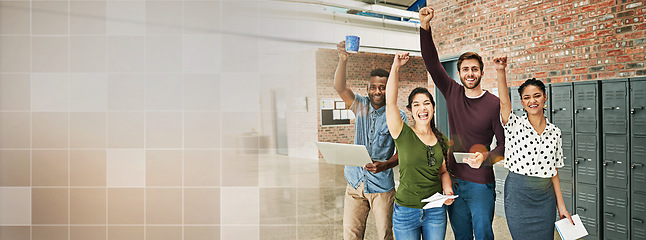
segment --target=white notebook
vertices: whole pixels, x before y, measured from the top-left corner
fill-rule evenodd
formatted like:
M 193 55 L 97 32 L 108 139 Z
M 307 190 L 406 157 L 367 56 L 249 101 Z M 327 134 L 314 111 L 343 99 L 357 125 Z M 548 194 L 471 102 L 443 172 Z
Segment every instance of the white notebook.
M 583 237 L 589 235 L 583 224 L 578 214 L 576 214 L 571 216 L 572 220 L 574 221 L 574 225 L 566 218 L 560 220 L 555 222 L 556 227 L 560 235 L 563 240 L 575 240 Z

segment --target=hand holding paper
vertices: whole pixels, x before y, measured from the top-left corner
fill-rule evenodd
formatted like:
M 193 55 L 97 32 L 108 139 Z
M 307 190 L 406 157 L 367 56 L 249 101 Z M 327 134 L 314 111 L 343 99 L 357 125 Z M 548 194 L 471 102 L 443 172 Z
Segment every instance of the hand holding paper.
M 589 235 L 583 224 L 578 214 L 576 214 L 571 216 L 574 223 L 574 226 L 569 219 L 565 218 L 555 222 L 556 227 L 560 235 L 563 240 L 575 240 L 583 237 Z
M 458 195 L 443 195 L 438 192 L 439 193 L 436 193 L 430 197 L 422 200 L 421 202 L 429 202 L 422 208 L 425 209 L 440 207 L 444 204 L 445 200 L 450 199 L 454 199 L 458 197 Z

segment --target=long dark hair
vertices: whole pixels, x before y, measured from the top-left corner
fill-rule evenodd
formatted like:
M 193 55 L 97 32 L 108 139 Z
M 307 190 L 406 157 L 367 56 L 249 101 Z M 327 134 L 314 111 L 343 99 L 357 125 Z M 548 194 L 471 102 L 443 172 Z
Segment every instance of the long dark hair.
M 444 158 L 448 160 L 447 155 L 448 148 L 448 144 L 445 140 L 442 133 L 437 129 L 434 116 L 433 115 L 430 124 L 431 129 L 435 136 L 436 136 L 437 140 L 441 147 Z M 435 107 L 435 103 L 433 98 L 428 89 L 422 87 L 418 87 L 411 91 L 411 92 L 408 98 L 408 103 L 407 107 L 410 112 L 412 110 L 411 105 L 414 97 L 418 94 L 425 94 L 430 100 L 431 104 Z

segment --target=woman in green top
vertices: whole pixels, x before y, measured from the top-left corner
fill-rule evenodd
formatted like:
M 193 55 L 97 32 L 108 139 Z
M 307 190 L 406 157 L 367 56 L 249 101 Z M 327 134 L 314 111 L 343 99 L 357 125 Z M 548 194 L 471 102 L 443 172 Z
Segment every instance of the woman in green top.
M 422 200 L 443 191 L 445 195 L 453 195 L 450 176 L 446 169 L 445 161 L 448 148 L 448 139 L 436 128 L 434 118 L 434 110 L 435 104 L 432 96 L 426 88 L 415 88 L 408 97 L 408 109 L 412 114 L 415 124 L 411 127 L 407 125 L 401 120 L 397 103 L 399 70 L 409 59 L 408 53 L 398 52 L 395 56 L 391 71 L 386 87 L 386 115 L 388 128 L 395 142 L 399 156 L 400 180 L 399 186 L 395 195 L 395 203 L 393 213 L 393 230 L 396 240 L 419 239 L 421 235 L 424 240 L 445 238 L 446 224 L 447 219 L 445 206 L 437 208 L 423 209 L 425 204 Z M 445 201 L 446 206 L 452 204 L 453 198 Z

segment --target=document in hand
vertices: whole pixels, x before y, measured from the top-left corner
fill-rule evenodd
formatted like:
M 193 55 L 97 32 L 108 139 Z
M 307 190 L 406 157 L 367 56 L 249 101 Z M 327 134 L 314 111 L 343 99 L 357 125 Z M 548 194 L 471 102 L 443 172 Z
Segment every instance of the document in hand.
M 583 224 L 578 214 L 576 214 L 571 216 L 574 223 L 574 225 L 566 218 L 560 220 L 555 222 L 555 224 L 560 235 L 563 240 L 575 240 L 583 237 L 589 235 Z
M 451 195 L 449 196 L 441 194 L 438 192 L 436 193 L 430 197 L 422 200 L 421 202 L 429 202 L 422 208 L 425 209 L 440 207 L 444 204 L 445 200 L 449 199 L 453 199 L 458 197 L 458 195 Z

